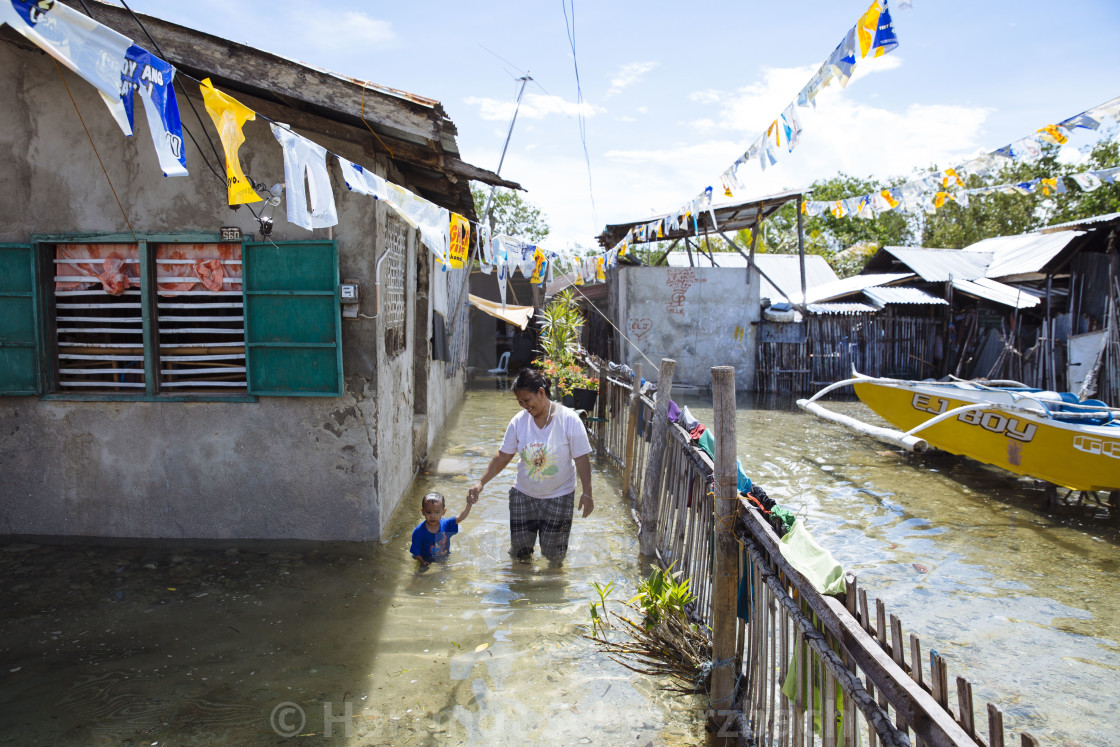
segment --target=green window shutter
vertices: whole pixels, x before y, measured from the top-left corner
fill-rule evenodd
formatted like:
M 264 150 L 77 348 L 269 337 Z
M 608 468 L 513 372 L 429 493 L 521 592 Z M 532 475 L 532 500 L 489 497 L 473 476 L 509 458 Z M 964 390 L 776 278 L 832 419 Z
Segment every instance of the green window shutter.
M 242 248 L 246 354 L 249 394 L 265 396 L 339 396 L 342 392 L 341 316 L 338 295 L 338 245 L 332 241 L 307 242 L 245 243 Z
M 0 395 L 25 395 L 41 393 L 39 334 L 35 254 L 31 245 L 0 244 Z

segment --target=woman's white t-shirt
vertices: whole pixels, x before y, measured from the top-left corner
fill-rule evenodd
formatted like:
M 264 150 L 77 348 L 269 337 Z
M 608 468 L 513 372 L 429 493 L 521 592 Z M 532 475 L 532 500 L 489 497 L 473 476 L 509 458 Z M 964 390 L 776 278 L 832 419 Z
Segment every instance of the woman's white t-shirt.
M 577 475 L 573 459 L 590 453 L 591 449 L 583 422 L 574 411 L 557 403 L 552 403 L 553 412 L 551 420 L 544 428 L 538 428 L 531 414 L 524 409 L 512 418 L 507 428 L 500 450 L 506 454 L 516 454 L 520 457 L 515 485 L 518 490 L 530 496 L 543 499 L 552 498 L 574 492 Z

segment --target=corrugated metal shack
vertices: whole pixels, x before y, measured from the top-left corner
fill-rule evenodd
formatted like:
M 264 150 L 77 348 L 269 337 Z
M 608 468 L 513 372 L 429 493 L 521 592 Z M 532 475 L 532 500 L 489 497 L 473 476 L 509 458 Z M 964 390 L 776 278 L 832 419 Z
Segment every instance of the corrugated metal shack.
M 847 377 L 853 366 L 864 374 L 915 378 L 954 376 L 1017 380 L 1029 386 L 1073 392 L 1110 401 L 1120 400 L 1120 326 L 1117 322 L 1118 279 L 1116 237 L 1120 215 L 1113 213 L 1021 235 L 988 239 L 960 250 L 884 246 L 869 262 L 861 275 L 816 288 L 805 295 L 805 321 L 786 325 L 764 324 L 759 345 L 758 384 L 765 391 L 809 392 L 829 382 Z

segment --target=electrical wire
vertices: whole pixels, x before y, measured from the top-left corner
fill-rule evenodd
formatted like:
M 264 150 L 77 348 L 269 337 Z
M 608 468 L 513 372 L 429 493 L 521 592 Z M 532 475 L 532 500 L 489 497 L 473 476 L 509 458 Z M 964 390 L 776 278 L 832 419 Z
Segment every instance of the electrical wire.
M 584 102 L 579 74 L 575 35 L 575 23 L 574 0 L 561 0 L 567 34 L 572 54 L 577 93 L 577 113 L 581 140 L 587 168 L 589 196 L 592 210 L 592 225 L 598 225 L 597 212 L 594 198 L 591 165 L 587 145 L 586 118 L 584 112 Z M 569 23 L 568 8 L 569 3 L 571 7 L 571 20 Z
M 56 60 L 52 57 L 55 66 L 59 76 L 64 85 L 93 150 L 100 166 L 121 212 L 126 225 L 134 241 L 138 241 L 132 228 L 127 215 L 123 207 L 95 145 L 92 137 L 86 125 L 75 100 L 63 75 L 61 68 Z

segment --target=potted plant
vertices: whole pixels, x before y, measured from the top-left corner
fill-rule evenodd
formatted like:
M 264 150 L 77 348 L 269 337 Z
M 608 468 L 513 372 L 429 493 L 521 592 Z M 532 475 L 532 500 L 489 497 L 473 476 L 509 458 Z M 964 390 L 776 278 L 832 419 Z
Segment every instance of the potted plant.
M 587 376 L 575 359 L 580 350 L 579 337 L 584 321 L 579 311 L 577 300 L 570 289 L 566 289 L 555 296 L 549 304 L 541 310 L 539 321 L 541 349 L 545 356 L 541 363 L 542 370 L 552 383 L 555 390 L 555 395 L 563 404 L 581 409 L 592 409 L 597 395 L 598 381 Z M 577 390 L 582 390 L 580 402 L 575 401 Z

